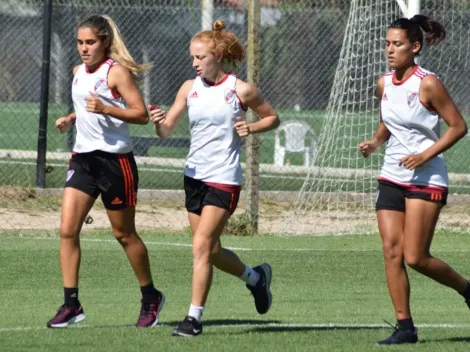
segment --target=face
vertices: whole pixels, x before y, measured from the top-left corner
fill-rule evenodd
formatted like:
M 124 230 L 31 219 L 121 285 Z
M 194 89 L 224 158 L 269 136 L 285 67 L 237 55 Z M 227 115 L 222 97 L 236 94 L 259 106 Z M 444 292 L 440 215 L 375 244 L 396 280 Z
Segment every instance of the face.
M 108 45 L 107 40 L 101 41 L 95 33 L 91 28 L 79 28 L 77 32 L 77 49 L 83 61 L 88 67 L 92 67 L 98 65 L 105 59 L 106 53 L 106 49 Z
M 416 42 L 412 43 L 408 38 L 406 32 L 402 29 L 398 29 L 392 28 L 387 31 L 386 40 L 386 52 L 388 60 L 389 66 L 393 69 L 405 68 L 413 64 L 415 55 L 419 52 L 420 47 L 420 43 Z
M 218 58 L 215 54 L 211 52 L 211 45 L 204 41 L 196 40 L 190 43 L 190 54 L 193 60 L 192 66 L 195 68 L 197 76 L 213 80 L 217 76 L 221 66 Z

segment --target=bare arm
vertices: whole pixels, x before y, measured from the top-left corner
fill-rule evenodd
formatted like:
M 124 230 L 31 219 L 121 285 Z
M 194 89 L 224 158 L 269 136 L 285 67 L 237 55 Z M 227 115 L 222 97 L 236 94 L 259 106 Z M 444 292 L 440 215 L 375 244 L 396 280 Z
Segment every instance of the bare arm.
M 467 126 L 460 112 L 455 105 L 441 81 L 436 76 L 428 75 L 423 80 L 421 85 L 420 94 L 421 101 L 425 104 L 433 107 L 442 118 L 448 126 L 448 128 L 443 134 L 440 139 L 423 153 L 425 156 L 426 160 L 428 160 L 447 150 L 467 133 Z
M 236 130 L 242 137 L 252 133 L 262 133 L 276 128 L 279 126 L 280 122 L 276 112 L 269 103 L 264 100 L 260 95 L 258 89 L 252 84 L 237 80 L 236 90 L 242 104 L 252 109 L 261 119 L 252 123 L 247 123 L 239 119 L 235 125 Z
M 108 76 L 108 84 L 109 88 L 118 93 L 124 100 L 128 107 L 124 109 L 117 107 L 105 105 L 94 92 L 90 92 L 90 96 L 87 100 L 87 111 L 105 114 L 131 124 L 147 124 L 149 120 L 145 104 L 131 74 L 126 68 L 121 65 L 116 65 L 110 68 Z
M 77 113 L 73 112 L 69 114 L 69 115 L 61 117 L 57 119 L 55 124 L 60 133 L 65 133 L 76 121 L 76 114 Z M 78 65 L 73 68 L 73 75 L 74 77 L 76 73 L 81 65 Z
M 379 149 L 381 145 L 385 143 L 390 137 L 390 133 L 385 124 L 383 122 L 381 117 L 373 138 L 370 140 L 364 141 L 359 144 L 360 151 L 365 158 L 371 154 Z M 378 79 L 376 91 L 376 96 L 379 101 L 379 107 L 380 105 L 384 89 L 384 78 L 382 77 Z
M 164 111 L 158 108 L 151 111 L 151 118 L 155 126 L 155 130 L 157 135 L 161 138 L 166 138 L 170 136 L 176 127 L 180 119 L 187 107 L 186 99 L 192 87 L 194 80 L 188 80 L 181 86 L 178 92 L 174 102 L 165 117 Z
M 428 75 L 423 78 L 420 89 L 420 99 L 424 105 L 434 109 L 441 116 L 448 126 L 446 132 L 434 144 L 424 151 L 418 154 L 408 155 L 400 159 L 400 165 L 412 170 L 422 165 L 434 157 L 448 149 L 467 133 L 467 126 L 460 112 L 453 102 L 445 88 L 438 78 L 433 75 Z

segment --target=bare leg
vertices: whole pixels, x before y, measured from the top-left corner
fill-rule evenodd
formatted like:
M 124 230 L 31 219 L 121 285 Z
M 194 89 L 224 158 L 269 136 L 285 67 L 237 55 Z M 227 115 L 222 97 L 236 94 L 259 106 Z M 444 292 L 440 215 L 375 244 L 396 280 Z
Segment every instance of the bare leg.
M 386 273 L 387 284 L 394 308 L 397 320 L 407 319 L 411 317 L 410 306 L 410 286 L 408 277 L 404 262 L 403 245 L 405 218 L 405 212 L 389 210 L 379 210 L 377 213 L 379 230 L 381 235 Z
M 439 204 L 419 199 L 406 199 L 406 216 L 405 227 L 404 250 L 404 256 L 407 264 L 412 268 L 445 286 L 455 289 L 458 293 L 463 293 L 468 284 L 465 278 L 456 272 L 446 263 L 430 254 L 430 249 L 441 207 Z
M 66 187 L 63 194 L 61 219 L 60 230 L 60 261 L 64 287 L 69 287 L 74 288 L 78 287 L 78 280 L 81 255 L 79 236 L 84 220 L 94 203 L 95 199 L 82 191 L 72 188 Z
M 140 286 L 144 286 L 149 285 L 152 281 L 151 273 L 148 254 L 146 246 L 136 232 L 135 223 L 135 207 L 129 207 L 122 210 L 106 210 L 111 223 L 113 232 L 115 237 L 122 246 L 134 271 Z
M 222 248 L 220 237 L 226 222 L 225 220 L 215 231 L 214 234 L 218 239 L 212 249 L 212 262 L 215 267 L 222 271 L 235 276 L 239 277 L 243 275 L 245 268 L 244 264 L 235 253 L 225 248 Z M 200 216 L 196 214 L 192 213 L 188 213 L 189 220 L 191 228 L 193 233 L 195 233 L 199 224 Z

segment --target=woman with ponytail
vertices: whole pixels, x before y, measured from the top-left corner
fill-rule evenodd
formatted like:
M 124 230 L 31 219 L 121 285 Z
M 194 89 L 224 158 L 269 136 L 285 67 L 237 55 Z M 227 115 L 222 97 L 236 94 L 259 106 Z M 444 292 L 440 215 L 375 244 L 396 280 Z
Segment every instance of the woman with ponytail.
M 418 342 L 418 335 L 412 319 L 410 307 L 410 284 L 405 264 L 420 273 L 458 292 L 470 307 L 470 283 L 443 261 L 431 255 L 430 249 L 440 211 L 446 203 L 448 192 L 448 179 L 447 168 L 442 154 L 467 133 L 466 123 L 442 83 L 435 74 L 417 65 L 414 58 L 420 54 L 425 41 L 428 45 L 440 43 L 446 36 L 445 28 L 438 22 L 426 16 L 416 14 L 412 19 L 400 18 L 389 26 L 386 37 L 385 49 L 391 71 L 380 78 L 377 85 L 377 97 L 380 102 L 380 120 L 374 138 L 359 144 L 360 153 L 365 157 L 378 150 L 383 143 L 388 142 L 383 164 L 379 177 L 376 198 L 376 210 L 383 249 L 387 283 L 397 320 L 394 332 L 390 337 L 377 343 L 386 345 Z M 448 125 L 447 130 L 440 136 L 440 118 Z
M 56 125 L 60 132 L 64 133 L 75 123 L 77 130 L 76 139 L 69 165 L 63 194 L 60 230 L 60 260 L 64 290 L 64 303 L 56 314 L 46 325 L 51 328 L 65 327 L 84 319 L 85 315 L 78 297 L 78 279 L 81 254 L 79 236 L 84 219 L 100 194 L 115 237 L 122 246 L 140 285 L 142 296 L 142 306 L 137 323 L 137 327 L 148 327 L 157 325 L 159 313 L 165 301 L 164 295 L 154 287 L 151 274 L 148 253 L 145 245 L 137 234 L 135 227 L 135 208 L 137 199 L 138 173 L 132 150 L 128 124 L 148 124 L 149 118 L 143 99 L 135 83 L 137 73 L 147 70 L 149 66 L 136 64 L 128 51 L 114 22 L 108 16 L 95 16 L 88 18 L 77 27 L 77 48 L 83 63 L 73 69 L 72 95 L 74 106 L 74 112 L 57 120 Z
M 244 58 L 244 50 L 235 34 L 224 31 L 225 23 L 218 19 L 213 25 L 213 30 L 203 31 L 194 36 L 190 43 L 190 52 L 197 78 L 185 82 L 181 87 L 170 110 L 166 113 L 158 108 L 151 110 L 151 118 L 155 126 L 156 132 L 161 138 L 167 137 L 172 133 L 184 111 L 188 109 L 191 138 L 190 150 L 186 160 L 184 184 L 189 221 L 193 236 L 193 265 L 191 305 L 187 316 L 173 331 L 173 335 L 182 336 L 196 336 L 202 333 L 202 315 L 212 280 L 213 266 L 244 281 L 254 297 L 256 310 L 260 314 L 268 313 L 272 300 L 270 285 L 272 273 L 270 265 L 266 263 L 252 268 L 244 264 L 234 252 L 222 247 L 220 237 L 229 218 L 236 208 L 238 202 L 242 180 L 242 171 L 240 163 L 240 152 L 243 138 L 252 133 L 261 133 L 276 128 L 280 123 L 275 111 L 260 95 L 256 87 L 241 80 L 231 73 Z M 259 121 L 248 123 L 242 118 L 249 107 L 260 117 Z

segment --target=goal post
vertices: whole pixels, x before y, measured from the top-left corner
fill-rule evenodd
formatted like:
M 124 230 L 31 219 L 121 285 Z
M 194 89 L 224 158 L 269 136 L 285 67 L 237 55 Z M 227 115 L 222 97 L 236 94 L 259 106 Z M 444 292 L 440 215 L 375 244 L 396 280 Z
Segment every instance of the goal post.
M 342 48 L 339 58 L 325 118 L 318 140 L 318 148 L 315 165 L 311 166 L 296 200 L 293 204 L 282 228 L 283 233 L 303 234 L 334 233 L 364 233 L 377 231 L 376 218 L 374 209 L 377 180 L 383 158 L 384 147 L 365 160 L 357 149 L 361 141 L 372 138 L 379 120 L 378 101 L 375 96 L 376 83 L 379 77 L 389 70 L 384 50 L 384 39 L 388 25 L 397 18 L 412 16 L 417 13 L 430 15 L 444 25 L 448 33 L 446 41 L 442 44 L 423 49 L 419 64 L 440 76 L 457 105 L 464 114 L 469 112 L 469 103 L 465 96 L 465 86 L 460 79 L 470 73 L 469 31 L 470 7 L 467 2 L 456 0 L 411 0 L 407 2 L 396 0 L 352 0 Z M 469 175 L 450 169 L 451 193 L 448 202 L 470 205 Z M 459 209 L 451 205 L 443 211 L 458 212 L 440 220 L 438 226 L 465 228 L 470 224 L 464 205 Z M 464 142 L 457 143 L 451 150 L 464 155 L 462 148 L 469 145 Z M 446 157 L 449 166 L 455 165 L 456 161 Z

